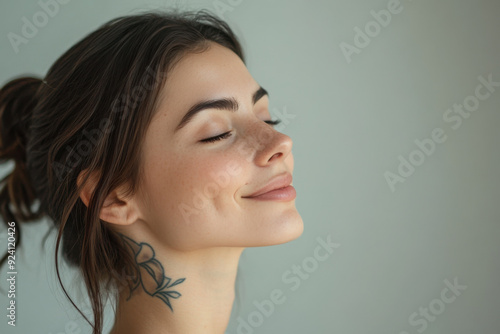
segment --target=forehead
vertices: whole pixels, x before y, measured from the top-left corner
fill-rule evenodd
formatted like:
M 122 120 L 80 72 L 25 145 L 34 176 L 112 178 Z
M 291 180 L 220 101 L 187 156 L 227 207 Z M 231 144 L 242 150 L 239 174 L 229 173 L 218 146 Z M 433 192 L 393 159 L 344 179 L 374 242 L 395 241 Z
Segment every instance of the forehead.
M 192 104 L 205 100 L 233 96 L 240 101 L 250 100 L 252 94 L 259 86 L 250 74 L 242 60 L 232 50 L 212 42 L 207 50 L 201 53 L 189 53 L 183 56 L 169 72 L 160 96 L 159 113 L 168 113 L 167 117 L 171 120 L 179 120 Z

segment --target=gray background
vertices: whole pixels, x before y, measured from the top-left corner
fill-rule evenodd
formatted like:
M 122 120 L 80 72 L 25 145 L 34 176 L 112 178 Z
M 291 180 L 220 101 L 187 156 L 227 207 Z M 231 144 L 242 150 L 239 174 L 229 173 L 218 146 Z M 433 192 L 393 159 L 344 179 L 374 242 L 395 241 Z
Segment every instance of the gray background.
M 390 1 L 372 0 L 305 1 L 223 0 L 232 10 L 221 13 L 241 39 L 247 55 L 247 65 L 254 78 L 270 92 L 271 114 L 278 117 L 285 112 L 290 115 L 282 131 L 294 139 L 296 203 L 306 226 L 300 238 L 288 244 L 245 250 L 240 261 L 241 273 L 237 286 L 240 294 L 226 333 L 332 333 L 353 334 L 454 333 L 500 333 L 500 242 L 500 177 L 499 125 L 500 86 L 455 129 L 442 118 L 453 105 L 471 101 L 481 75 L 500 82 L 500 2 L 492 0 L 401 1 L 401 12 L 392 15 L 388 25 L 373 33 L 369 45 L 359 49 L 348 62 L 341 50 L 341 43 L 355 44 L 355 28 L 373 27 L 371 11 L 386 9 Z M 2 1 L 0 19 L 0 82 L 21 74 L 44 75 L 52 63 L 75 42 L 111 18 L 139 10 L 171 7 L 215 9 L 213 1 L 72 1 L 59 7 L 59 12 L 15 53 L 7 37 L 9 31 L 20 35 L 24 16 L 30 20 L 41 8 L 37 1 Z M 67 301 L 57 283 L 53 267 L 54 233 L 48 240 L 44 252 L 40 252 L 41 239 L 50 223 L 44 221 L 25 229 L 24 246 L 17 251 L 18 326 L 11 328 L 3 314 L 0 318 L 0 333 L 89 333 L 89 328 Z M 434 128 L 441 128 L 446 136 L 403 183 L 397 183 L 392 191 L 384 175 L 386 171 L 398 174 L 399 156 L 418 158 L 416 140 L 429 139 Z M 340 244 L 327 259 L 318 262 L 314 257 L 318 237 L 325 239 L 330 235 L 333 242 Z M 285 301 L 264 316 L 256 307 L 276 289 L 282 290 Z M 76 272 L 65 270 L 64 279 L 73 297 L 83 306 L 83 291 Z M 455 278 L 462 287 L 452 302 L 444 304 L 441 293 Z M 294 265 L 308 268 L 307 278 L 291 272 Z M 241 319 L 250 324 L 250 331 L 238 329 Z M 110 328 L 113 320 L 108 308 L 106 328 Z M 300 285 L 296 290 L 286 278 L 294 278 Z M 6 296 L 1 294 L 1 308 L 5 314 Z M 424 308 L 430 309 L 428 319 L 418 313 Z M 6 273 L 2 273 L 1 287 L 6 288 Z M 1 248 L 5 248 L 5 235 L 2 231 Z M 3 165 L 2 175 L 10 166 Z M 454 295 L 448 291 L 445 299 Z

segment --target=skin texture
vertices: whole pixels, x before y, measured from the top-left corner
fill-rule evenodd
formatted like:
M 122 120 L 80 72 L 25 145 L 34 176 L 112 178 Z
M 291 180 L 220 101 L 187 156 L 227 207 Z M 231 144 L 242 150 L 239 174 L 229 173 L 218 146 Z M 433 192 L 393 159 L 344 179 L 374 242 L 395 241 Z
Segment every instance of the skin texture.
M 124 289 L 120 291 L 115 324 L 111 334 L 172 333 L 224 333 L 228 323 L 234 298 L 234 285 L 240 256 L 244 248 L 280 244 L 296 239 L 303 233 L 303 223 L 294 201 L 258 201 L 242 197 L 252 194 L 268 183 L 270 179 L 285 172 L 293 173 L 294 164 L 291 137 L 277 131 L 264 121 L 272 119 L 268 109 L 268 96 L 264 95 L 254 105 L 251 97 L 260 86 L 252 77 L 243 62 L 232 51 L 212 42 L 209 49 L 201 53 L 191 53 L 184 56 L 168 74 L 158 109 L 147 131 L 142 151 L 145 174 L 139 190 L 132 198 L 124 198 L 120 188 L 109 194 L 99 217 L 122 235 L 136 255 L 144 244 L 138 264 L 140 275 L 133 278 L 134 282 L 149 279 L 149 283 L 141 284 L 134 290 Z M 173 131 L 191 105 L 206 100 L 232 97 L 238 101 L 239 108 L 236 112 L 214 109 L 203 110 L 178 131 Z M 156 284 L 164 283 L 160 277 L 172 278 L 170 284 L 176 281 L 167 304 L 164 299 L 153 296 Z M 218 141 L 204 143 L 199 141 L 219 135 L 231 130 L 231 136 Z M 92 189 L 91 184 L 81 192 L 81 199 L 87 204 Z

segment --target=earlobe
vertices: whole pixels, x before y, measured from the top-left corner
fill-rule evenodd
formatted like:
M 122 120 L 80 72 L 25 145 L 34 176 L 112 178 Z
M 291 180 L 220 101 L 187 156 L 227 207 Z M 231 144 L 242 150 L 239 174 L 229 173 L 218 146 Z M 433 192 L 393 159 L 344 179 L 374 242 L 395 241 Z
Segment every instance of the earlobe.
M 140 218 L 138 216 L 137 207 L 132 198 L 126 198 L 121 196 L 122 192 L 118 188 L 110 192 L 106 198 L 101 209 L 99 217 L 102 220 L 112 224 L 123 225 L 130 225 Z M 84 205 L 88 207 L 91 196 L 97 184 L 98 178 L 99 176 L 94 173 L 88 179 L 79 193 L 80 198 L 84 204 Z M 77 186 L 79 187 L 84 180 L 88 170 L 83 170 L 77 178 Z

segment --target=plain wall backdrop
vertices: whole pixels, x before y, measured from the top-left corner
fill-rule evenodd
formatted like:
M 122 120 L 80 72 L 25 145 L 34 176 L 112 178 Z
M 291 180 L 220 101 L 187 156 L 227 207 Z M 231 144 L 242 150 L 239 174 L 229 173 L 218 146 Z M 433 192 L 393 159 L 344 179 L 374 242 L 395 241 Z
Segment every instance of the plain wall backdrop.
M 304 233 L 299 239 L 283 245 L 246 249 L 241 258 L 237 288 L 240 292 L 226 333 L 402 334 L 431 333 L 447 334 L 500 333 L 500 149 L 500 19 L 500 1 L 490 0 L 408 0 L 266 1 L 262 0 L 180 1 L 66 0 L 53 15 L 38 14 L 50 0 L 9 1 L 0 4 L 0 80 L 2 84 L 14 76 L 33 74 L 43 77 L 52 63 L 73 44 L 105 22 L 117 16 L 154 8 L 210 9 L 225 18 L 241 40 L 247 56 L 247 65 L 254 78 L 270 92 L 270 114 L 283 120 L 282 131 L 294 140 L 296 205 L 304 221 Z M 51 223 L 45 220 L 24 229 L 23 244 L 16 252 L 17 278 L 17 327 L 7 326 L 7 297 L 0 294 L 0 333 L 31 334 L 89 333 L 90 328 L 71 306 L 56 282 L 53 262 L 54 232 L 42 248 L 41 240 Z M 65 271 L 64 280 L 74 299 L 84 306 L 84 292 L 75 271 Z M 17 46 L 8 39 L 13 33 L 22 36 L 26 20 L 39 23 L 38 31 Z M 1 252 L 6 251 L 6 233 L 2 228 L 0 238 Z M 7 267 L 2 267 L 0 287 L 6 288 Z M 104 326 L 109 330 L 114 322 L 110 308 Z M 1 176 L 13 166 L 3 165 Z

